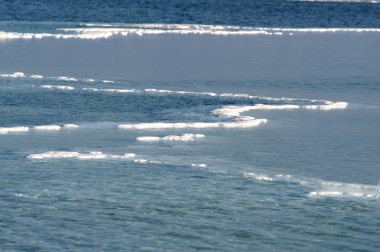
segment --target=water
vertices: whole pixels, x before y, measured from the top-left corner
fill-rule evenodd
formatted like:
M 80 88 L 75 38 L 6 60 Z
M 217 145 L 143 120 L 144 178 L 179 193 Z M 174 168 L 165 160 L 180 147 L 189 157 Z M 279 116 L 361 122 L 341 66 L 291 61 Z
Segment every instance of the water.
M 165 3 L 97 2 L 84 6 L 92 11 L 74 11 L 80 3 L 36 1 L 21 9 L 19 3 L 0 2 L 1 31 L 0 41 L 0 251 L 109 251 L 122 250 L 143 251 L 204 250 L 227 251 L 291 251 L 296 250 L 319 251 L 376 251 L 380 246 L 379 167 L 380 81 L 379 20 L 379 3 L 370 3 L 237 1 L 233 3 L 220 1 L 211 3 L 169 1 Z M 133 26 L 129 23 L 186 23 L 207 24 L 211 26 Z M 298 30 L 299 27 L 322 28 L 351 27 L 351 30 Z M 257 30 L 257 26 L 294 28 L 290 30 Z M 217 24 L 235 25 L 240 27 L 213 26 Z M 85 29 L 65 31 L 61 28 Z M 33 39 L 26 33 L 42 37 Z M 324 14 L 330 19 L 318 18 Z M 204 134 L 199 136 L 182 134 Z
M 118 23 L 180 23 L 237 25 L 252 26 L 277 27 L 379 27 L 380 19 L 380 6 L 377 0 L 371 1 L 362 0 L 358 3 L 342 2 L 310 2 L 279 0 L 241 0 L 237 1 L 219 0 L 188 0 L 184 1 L 168 0 L 119 1 L 121 0 L 103 1 L 99 0 L 93 1 L 52 1 L 48 0 L 28 1 L 23 0 L 12 2 L 1 0 L 0 5 L 0 20 L 9 21 L 26 21 L 31 22 L 38 21 L 95 22 Z

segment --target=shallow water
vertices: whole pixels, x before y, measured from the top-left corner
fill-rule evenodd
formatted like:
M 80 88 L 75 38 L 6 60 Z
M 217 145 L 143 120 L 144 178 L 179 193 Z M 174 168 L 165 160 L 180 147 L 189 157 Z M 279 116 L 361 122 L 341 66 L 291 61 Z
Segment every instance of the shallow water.
M 185 250 L 250 251 L 254 249 L 267 251 L 298 250 L 319 251 L 353 250 L 374 251 L 379 247 L 380 210 L 379 206 L 380 120 L 379 63 L 379 32 L 342 32 L 297 32 L 277 36 L 257 35 L 241 36 L 189 35 L 173 34 L 116 36 L 94 40 L 45 38 L 41 39 L 8 39 L 0 41 L 0 158 L 2 175 L 0 179 L 0 249 L 5 250 L 47 251 L 56 250 Z M 166 136 L 187 134 L 205 134 L 191 141 L 164 141 Z M 268 121 L 251 127 L 240 127 L 244 120 L 255 120 L 246 116 Z M 218 114 L 215 109 L 232 109 L 250 106 L 246 111 L 233 116 L 225 110 Z M 156 142 L 138 141 L 143 136 L 160 137 Z M 80 24 L 62 23 L 58 27 L 80 27 Z M 156 123 L 143 125 L 146 129 L 135 129 L 138 123 Z M 337 107 L 334 102 L 347 102 L 349 106 Z M 283 105 L 299 106 L 292 109 L 279 109 Z M 167 123 L 181 123 L 187 127 L 173 126 Z M 39 29 L 52 33 L 51 26 Z M 225 127 L 236 121 L 239 126 Z

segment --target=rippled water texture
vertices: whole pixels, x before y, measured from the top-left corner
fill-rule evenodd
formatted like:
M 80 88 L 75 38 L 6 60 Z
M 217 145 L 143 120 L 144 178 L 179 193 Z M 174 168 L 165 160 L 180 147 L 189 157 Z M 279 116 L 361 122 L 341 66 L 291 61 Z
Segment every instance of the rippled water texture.
M 213 2 L 212 8 L 199 2 L 185 4 L 172 1 L 152 5 L 110 1 L 93 3 L 91 10 L 76 13 L 72 11 L 79 3 L 35 1 L 12 13 L 20 2 L 0 1 L 0 18 L 8 21 L 0 23 L 0 232 L 0 251 L 188 251 L 203 250 L 226 251 L 376 251 L 380 245 L 380 174 L 379 170 L 380 124 L 380 66 L 378 3 L 287 1 Z M 332 18 L 331 24 L 325 18 L 316 18 L 318 13 Z M 184 25 L 184 23 L 203 23 L 208 25 Z M 224 22 L 231 26 L 216 26 Z M 183 15 L 174 14 L 179 9 Z M 231 4 L 231 12 L 225 12 Z

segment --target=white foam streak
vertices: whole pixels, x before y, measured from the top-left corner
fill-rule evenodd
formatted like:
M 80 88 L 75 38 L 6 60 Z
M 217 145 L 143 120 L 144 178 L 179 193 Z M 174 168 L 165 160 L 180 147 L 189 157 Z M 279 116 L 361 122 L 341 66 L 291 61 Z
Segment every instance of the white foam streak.
M 241 113 L 246 112 L 253 110 L 291 110 L 298 109 L 321 110 L 342 110 L 347 108 L 348 104 L 347 102 L 335 102 L 327 101 L 323 104 L 313 105 L 302 105 L 304 106 L 298 105 L 289 104 L 277 105 L 272 105 L 258 104 L 250 106 L 225 106 L 221 108 L 213 110 L 213 114 L 214 114 L 220 117 L 231 118 L 235 118 L 233 117 L 239 118 Z
M 316 179 L 301 179 L 295 178 L 289 175 L 284 175 L 280 174 L 274 175 L 267 175 L 259 174 L 251 172 L 244 172 L 243 175 L 246 178 L 252 178 L 258 181 L 267 182 L 295 183 L 309 188 L 313 188 L 315 190 L 308 193 L 308 197 L 349 197 L 372 198 L 380 198 L 380 185 L 372 185 L 358 184 L 337 182 L 331 181 L 327 181 Z
M 25 77 L 25 74 L 22 72 L 15 72 L 11 74 L 2 74 L 0 75 L 1 77 L 16 78 L 21 78 Z
M 78 81 L 78 79 L 71 77 L 64 76 L 60 76 L 55 78 L 57 79 L 55 80 L 65 81 L 74 82 Z
M 281 105 L 273 105 L 255 104 L 257 105 L 249 106 L 225 106 L 221 108 L 213 110 L 213 114 L 222 117 L 230 118 L 235 117 L 240 117 L 240 113 L 247 112 L 251 110 L 283 110 L 298 109 L 301 107 L 298 105 L 287 105 L 289 104 Z
M 265 175 L 253 173 L 254 172 L 244 172 L 243 175 L 244 177 L 249 178 L 253 178 L 258 181 L 271 182 L 290 182 L 295 183 L 304 184 L 304 181 L 292 178 L 292 176 L 288 175 L 279 174 L 272 176 Z
M 225 118 L 239 117 L 240 113 L 252 110 L 276 110 L 283 109 L 287 110 L 292 109 L 326 110 L 334 110 L 345 109 L 349 104 L 345 102 L 335 102 L 326 100 L 304 99 L 284 97 L 277 98 L 273 97 L 257 96 L 246 94 L 223 93 L 219 94 L 212 92 L 200 92 L 176 90 L 156 89 L 146 89 L 142 90 L 132 89 L 123 89 L 111 88 L 105 89 L 99 88 L 85 87 L 80 90 L 86 91 L 116 93 L 139 93 L 143 92 L 152 93 L 173 94 L 188 95 L 197 95 L 215 97 L 226 97 L 242 99 L 252 99 L 256 100 L 289 102 L 300 101 L 312 103 L 320 103 L 318 104 L 303 105 L 287 104 L 275 105 L 257 104 L 253 106 L 226 106 L 220 109 L 215 110 L 214 114 Z M 40 88 L 64 90 L 71 91 L 76 89 L 75 87 L 63 85 L 41 85 Z M 76 81 L 93 82 L 97 80 L 93 79 L 80 79 L 64 76 L 57 77 L 48 77 L 46 78 L 67 81 Z M 26 77 L 24 73 L 20 72 L 16 72 L 12 74 L 1 74 L 0 76 L 13 78 Z M 42 75 L 31 75 L 30 78 L 39 79 L 44 78 Z M 113 81 L 103 80 L 102 83 L 113 83 Z M 228 127 L 233 125 L 227 125 Z
M 90 83 L 98 81 L 105 84 L 114 83 L 114 81 L 110 80 L 98 80 L 90 78 L 84 79 L 80 79 L 72 77 L 66 76 L 44 76 L 39 74 L 35 74 L 27 75 L 25 73 L 21 72 L 15 72 L 11 74 L 0 74 L 0 77 L 9 78 L 21 78 L 42 79 L 54 80 L 70 82 L 86 82 Z M 114 89 L 115 92 L 118 92 L 117 89 Z
M 296 33 L 326 33 L 349 32 L 380 32 L 380 28 L 277 28 L 255 27 L 228 26 L 216 25 L 177 24 L 126 24 L 121 27 L 110 27 L 118 25 L 110 25 L 102 24 L 98 25 L 92 24 L 82 28 L 67 28 L 57 29 L 58 32 L 64 32 L 62 33 L 28 33 L 8 32 L 0 31 L 0 40 L 21 39 L 41 39 L 45 38 L 68 39 L 106 39 L 115 36 L 125 36 L 136 35 L 140 36 L 147 35 L 173 34 L 180 35 L 203 35 L 226 36 L 245 36 L 268 35 L 281 36 L 285 34 L 290 36 Z M 377 2 L 377 0 L 373 0 L 372 2 Z
M 193 141 L 198 138 L 204 138 L 204 135 L 202 134 L 194 134 L 184 133 L 186 134 L 178 135 L 170 135 L 162 137 L 150 136 L 145 136 L 137 137 L 136 140 L 142 142 L 149 142 L 168 141 L 175 141 L 186 142 Z
M 62 126 L 67 129 L 72 129 L 80 127 L 79 126 L 75 124 L 66 124 Z
M 45 77 L 41 75 L 31 75 L 30 78 L 35 79 L 42 79 Z
M 317 110 L 339 110 L 346 109 L 348 105 L 348 103 L 346 102 L 332 102 L 328 101 L 324 104 L 320 105 L 306 105 L 302 107 L 306 109 Z
M 0 134 L 23 133 L 28 132 L 31 130 L 31 129 L 35 131 L 60 131 L 62 128 L 67 129 L 75 129 L 79 127 L 77 124 L 72 124 L 68 123 L 70 124 L 64 124 L 63 126 L 57 125 L 41 125 L 29 127 L 25 126 L 7 127 L 0 127 Z
M 297 101 L 314 102 L 318 102 L 323 103 L 328 102 L 330 101 L 322 100 L 318 100 L 302 99 L 296 98 L 282 97 L 278 98 L 274 97 L 258 96 L 246 94 L 223 93 L 220 94 L 212 92 L 203 92 L 181 91 L 174 90 L 156 89 L 145 89 L 144 92 L 155 93 L 176 94 L 200 95 L 204 96 L 219 97 L 227 97 L 231 98 L 250 99 L 260 100 L 271 101 Z
M 358 184 L 346 183 L 326 181 L 317 181 L 318 187 L 319 185 L 319 190 L 315 191 L 309 193 L 309 196 L 314 197 L 353 197 L 376 198 L 380 198 L 380 185 L 370 185 Z
M 192 166 L 190 167 L 201 168 L 207 168 L 207 165 L 202 163 L 198 164 L 199 163 L 194 163 L 190 165 Z
M 108 92 L 124 93 L 134 93 L 141 92 L 134 89 L 99 89 L 99 91 Z
M 180 136 L 176 135 L 169 135 L 162 138 L 163 141 L 176 141 L 185 142 L 194 141 L 195 139 L 192 135 L 188 134 L 184 135 L 186 134 Z
M 137 137 L 136 140 L 142 142 L 155 142 L 160 141 L 161 138 L 160 137 L 150 136 L 140 136 L 142 137 Z
M 92 91 L 96 92 L 100 90 L 97 88 L 82 88 L 83 91 Z
M 112 159 L 130 159 L 135 157 L 135 153 L 127 153 L 123 155 L 118 155 L 106 154 L 102 152 L 98 151 L 94 151 L 87 153 L 72 152 L 64 151 L 49 151 L 47 152 L 39 153 L 35 154 L 31 154 L 26 157 L 29 159 L 39 159 L 37 160 L 46 159 L 74 159 L 72 158 L 83 160 L 91 160 Z
M 29 131 L 29 127 L 19 126 L 15 127 L 0 127 L 0 134 L 19 133 L 24 133 Z
M 175 34 L 184 35 L 188 34 L 197 35 L 217 35 L 221 36 L 226 35 L 277 35 L 281 36 L 285 33 L 295 33 L 299 32 L 318 33 L 352 32 L 380 32 L 380 29 L 376 28 L 277 28 L 255 27 L 228 26 L 214 25 L 197 25 L 175 24 L 131 24 L 121 28 L 120 27 L 116 28 L 95 27 L 87 28 L 72 28 L 60 29 L 65 32 L 72 32 L 83 38 L 90 37 L 108 38 L 115 35 L 123 36 L 134 35 L 148 35 L 171 34 Z
M 35 160 L 41 160 L 64 159 L 70 159 L 86 161 L 109 160 L 114 160 L 129 161 L 138 164 L 165 164 L 160 161 L 137 158 L 135 153 L 127 153 L 119 155 L 113 154 L 104 153 L 100 151 L 91 151 L 86 153 L 82 153 L 73 151 L 49 151 L 45 152 L 32 154 L 30 154 L 25 158 Z M 204 166 L 199 166 L 202 167 Z
M 39 87 L 46 89 L 51 89 L 66 90 L 75 90 L 75 88 L 71 86 L 59 85 L 42 85 Z
M 216 97 L 225 97 L 245 99 L 251 99 L 269 101 L 279 101 L 283 102 L 290 101 L 288 102 L 300 101 L 312 103 L 322 103 L 320 104 L 307 105 L 283 104 L 277 105 L 257 104 L 253 106 L 226 106 L 220 109 L 215 110 L 213 114 L 223 117 L 238 117 L 240 113 L 245 112 L 252 110 L 282 110 L 299 109 L 322 110 L 332 110 L 345 109 L 349 104 L 345 102 L 336 102 L 324 100 L 306 99 L 283 97 L 278 98 L 274 97 L 257 96 L 246 94 L 241 94 L 225 93 L 219 94 L 211 92 L 204 92 L 182 91 L 175 90 L 155 89 L 144 89 L 143 92 L 153 93 L 168 94 L 192 95 L 196 95 Z M 81 89 L 84 91 L 105 92 L 128 93 L 138 93 L 142 92 L 141 90 L 131 89 L 108 89 L 90 88 L 86 87 Z
M 249 121 L 225 122 L 196 122 L 188 123 L 184 122 L 168 123 L 161 122 L 147 123 L 125 124 L 121 124 L 118 126 L 120 129 L 129 130 L 135 129 L 140 130 L 150 130 L 173 129 L 182 129 L 191 128 L 195 129 L 210 128 L 245 128 L 254 127 L 267 122 L 267 119 L 254 119 Z
M 59 131 L 61 128 L 61 126 L 57 125 L 43 125 L 39 126 L 34 126 L 33 129 L 39 131 Z
M 345 109 L 349 105 L 345 102 L 340 102 L 322 101 L 324 104 L 312 105 L 300 105 L 290 104 L 272 105 L 258 104 L 250 106 L 226 106 L 213 110 L 211 113 L 219 117 L 229 118 L 233 118 L 237 121 L 229 122 L 196 122 L 188 123 L 178 122 L 172 123 L 158 122 L 148 123 L 126 124 L 120 124 L 119 129 L 135 129 L 139 130 L 150 129 L 174 129 L 197 128 L 244 128 L 255 127 L 268 121 L 265 119 L 255 119 L 254 117 L 246 116 L 241 116 L 241 113 L 253 110 L 290 110 L 295 109 L 330 110 Z M 148 92 L 168 93 L 179 92 L 179 91 L 164 90 L 148 89 L 144 90 Z M 238 94 L 239 97 L 251 97 L 248 95 L 242 94 Z M 193 94 L 195 92 L 188 92 L 184 91 L 180 93 Z M 223 94 L 219 96 L 229 96 L 234 94 Z M 289 99 L 296 100 L 292 98 L 277 98 L 278 99 Z M 322 102 L 315 100 L 310 100 L 310 102 Z M 277 99 L 275 98 L 269 98 L 272 99 Z
M 143 164 L 162 164 L 162 162 L 158 161 L 143 159 L 134 159 L 133 161 L 134 163 Z
M 107 88 L 107 89 L 88 87 L 78 88 L 83 91 L 117 93 L 142 93 L 140 92 L 167 94 L 194 95 L 200 95 L 214 97 L 228 97 L 240 99 L 246 99 L 263 100 L 273 102 L 293 102 L 291 103 L 300 102 L 305 103 L 308 105 L 286 104 L 261 104 L 237 106 L 233 106 L 229 105 L 213 110 L 212 114 L 222 118 L 229 118 L 235 120 L 227 122 L 223 121 L 213 122 L 162 122 L 138 123 L 120 124 L 117 128 L 129 130 L 136 129 L 141 130 L 186 129 L 225 128 L 245 128 L 256 127 L 267 122 L 267 119 L 257 119 L 251 116 L 243 116 L 240 114 L 253 110 L 292 110 L 297 109 L 320 110 L 338 110 L 347 109 L 348 102 L 336 102 L 324 100 L 320 100 L 300 99 L 283 97 L 277 98 L 244 94 L 223 93 L 219 94 L 212 92 L 203 92 L 185 91 L 158 89 L 146 89 L 142 90 L 132 89 L 127 89 Z M 148 138 L 141 137 L 136 140 L 140 141 L 193 141 L 193 137 L 179 136 L 168 136 L 164 139 L 154 137 Z M 41 85 L 40 88 L 64 90 L 71 91 L 76 89 L 75 87 L 63 85 Z M 70 81 L 81 81 L 92 82 L 96 80 L 92 79 L 78 79 L 71 77 L 62 76 L 58 77 L 49 77 L 57 80 Z M 59 130 L 61 126 L 55 125 L 54 127 L 38 126 L 34 127 L 35 130 Z M 1 75 L 8 77 L 24 77 L 25 73 L 16 72 L 10 75 L 6 74 Z M 31 75 L 39 78 L 43 77 L 39 75 Z

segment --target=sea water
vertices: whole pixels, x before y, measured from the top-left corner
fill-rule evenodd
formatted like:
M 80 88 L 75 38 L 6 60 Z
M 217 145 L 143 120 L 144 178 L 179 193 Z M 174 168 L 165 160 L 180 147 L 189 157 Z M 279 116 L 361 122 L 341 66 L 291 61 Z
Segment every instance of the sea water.
M 107 6 L 108 15 L 96 9 L 92 15 L 84 11 L 77 15 L 66 4 L 59 13 L 55 3 L 37 14 L 29 15 L 34 8 L 43 8 L 35 4 L 10 14 L 15 5 L 0 4 L 0 13 L 4 13 L 0 37 L 0 251 L 116 251 L 214 250 L 219 251 L 337 251 L 376 251 L 380 245 L 380 173 L 379 168 L 380 126 L 380 34 L 379 5 L 374 2 L 322 3 L 309 1 L 277 1 L 273 3 L 254 1 L 244 10 L 245 1 L 238 1 L 236 7 L 242 15 L 226 13 L 226 3 L 222 1 L 219 6 L 208 6 L 220 14 L 205 12 L 197 2 L 181 15 L 170 14 L 165 20 L 161 4 L 153 12 L 157 21 L 147 14 L 137 17 L 145 5 L 132 7 L 121 4 L 130 14 L 121 17 L 118 8 Z M 285 20 L 282 26 L 275 15 L 250 16 L 257 6 L 280 16 Z M 333 22 L 323 26 L 325 20 L 311 17 L 310 7 L 332 18 Z M 301 10 L 305 18 L 304 25 L 289 7 Z M 170 1 L 167 8 L 174 10 L 181 8 Z M 349 19 L 349 13 L 361 19 Z M 187 18 L 195 14 L 195 23 Z

